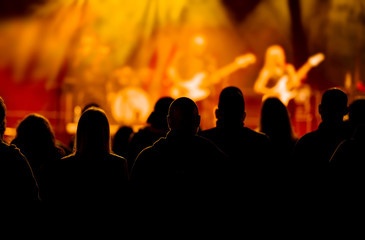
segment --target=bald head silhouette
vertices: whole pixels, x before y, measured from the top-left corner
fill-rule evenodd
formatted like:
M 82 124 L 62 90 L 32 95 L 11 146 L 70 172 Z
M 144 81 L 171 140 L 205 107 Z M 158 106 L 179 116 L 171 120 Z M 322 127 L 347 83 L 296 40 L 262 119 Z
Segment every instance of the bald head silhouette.
M 338 88 L 334 87 L 326 90 L 322 96 L 321 103 L 319 106 L 319 112 L 321 115 L 323 121 L 328 122 L 342 122 L 344 115 L 346 115 L 348 111 L 348 98 L 346 93 L 342 90 Z
M 189 98 L 186 97 L 182 97 L 177 99 L 172 102 L 169 108 L 167 119 L 170 131 L 178 132 L 185 135 L 189 135 L 197 133 L 200 122 L 200 117 L 199 113 L 198 108 L 195 102 Z

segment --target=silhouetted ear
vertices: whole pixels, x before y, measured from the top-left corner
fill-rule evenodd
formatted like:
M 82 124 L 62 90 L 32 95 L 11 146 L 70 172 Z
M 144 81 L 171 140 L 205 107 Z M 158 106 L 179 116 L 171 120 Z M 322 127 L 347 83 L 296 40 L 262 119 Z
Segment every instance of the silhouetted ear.
M 318 107 L 318 111 L 320 115 L 322 114 L 323 110 L 321 103 Z
M 215 110 L 215 115 L 216 119 L 219 119 L 220 115 L 220 112 L 218 108 Z

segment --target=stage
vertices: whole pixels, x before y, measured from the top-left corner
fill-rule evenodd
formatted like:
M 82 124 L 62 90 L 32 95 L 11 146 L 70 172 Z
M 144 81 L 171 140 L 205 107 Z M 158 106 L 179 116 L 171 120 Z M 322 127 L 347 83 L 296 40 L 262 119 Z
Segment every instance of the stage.
M 110 122 L 113 135 L 120 126 L 131 126 L 135 131 L 144 126 L 154 104 L 160 97 L 169 96 L 176 98 L 183 96 L 191 97 L 198 105 L 202 118 L 201 128 L 206 129 L 215 126 L 214 110 L 217 106 L 219 93 L 226 86 L 238 86 L 244 94 L 247 115 L 245 125 L 255 130 L 258 126 L 263 95 L 255 86 L 265 66 L 266 52 L 271 46 L 278 45 L 283 49 L 286 65 L 290 64 L 299 78 L 299 70 L 316 54 L 323 54 L 323 58 L 315 64 L 300 78 L 307 87 L 305 101 L 288 104 L 295 132 L 299 136 L 317 128 L 320 121 L 318 110 L 321 95 L 328 87 L 339 87 L 347 92 L 350 100 L 364 93 L 363 79 L 365 69 L 364 20 L 364 4 L 360 1 L 330 0 L 326 1 L 306 0 L 257 0 L 253 1 L 223 0 L 199 1 L 195 0 L 162 1 L 145 0 L 137 1 L 88 1 L 70 0 L 34 1 L 13 1 L 0 4 L 0 53 L 0 96 L 4 98 L 7 108 L 7 129 L 5 138 L 8 142 L 14 137 L 16 124 L 28 114 L 35 112 L 49 118 L 58 140 L 68 144 L 75 132 L 78 119 L 84 106 L 94 102 L 104 109 Z

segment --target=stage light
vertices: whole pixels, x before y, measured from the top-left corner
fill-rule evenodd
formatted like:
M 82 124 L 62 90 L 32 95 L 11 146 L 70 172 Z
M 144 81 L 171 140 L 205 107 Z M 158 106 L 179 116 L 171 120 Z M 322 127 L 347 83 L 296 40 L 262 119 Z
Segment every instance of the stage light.
M 194 38 L 194 42 L 198 45 L 203 45 L 205 42 L 204 38 L 201 36 L 197 36 Z
M 120 123 L 127 125 L 141 124 L 145 123 L 148 116 L 151 110 L 150 101 L 148 96 L 146 92 L 140 88 L 134 87 L 126 87 L 118 92 L 114 99 L 112 110 L 112 114 L 115 120 Z

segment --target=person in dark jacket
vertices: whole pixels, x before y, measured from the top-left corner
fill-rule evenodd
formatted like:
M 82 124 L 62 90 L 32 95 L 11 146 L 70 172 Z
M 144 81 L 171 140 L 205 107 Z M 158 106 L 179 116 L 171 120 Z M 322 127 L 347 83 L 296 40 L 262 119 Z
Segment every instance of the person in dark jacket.
M 40 200 L 39 197 L 39 192 L 38 185 L 33 173 L 31 166 L 26 158 L 15 145 L 10 145 L 3 139 L 6 126 L 6 106 L 3 99 L 0 96 L 0 172 L 1 170 L 0 179 L 0 186 L 1 192 L 0 197 L 0 201 L 2 212 L 18 210 L 23 208 L 27 208 L 32 205 L 38 205 Z
M 270 180 L 270 169 L 268 164 L 271 156 L 271 143 L 267 135 L 256 131 L 244 126 L 244 121 L 246 116 L 244 96 L 241 90 L 234 86 L 228 86 L 221 91 L 219 98 L 218 107 L 215 112 L 216 118 L 216 127 L 204 130 L 198 133 L 202 136 L 211 140 L 230 157 L 231 161 L 226 163 L 231 170 L 232 189 L 232 193 L 235 194 L 234 200 L 239 205 L 246 202 L 248 206 L 253 206 L 267 198 Z
M 65 155 L 65 151 L 57 145 L 55 135 L 50 122 L 45 116 L 35 113 L 31 113 L 21 120 L 19 124 L 16 129 L 16 135 L 11 143 L 17 146 L 24 155 L 25 155 L 29 162 L 36 178 L 38 185 L 39 185 L 40 195 L 42 195 L 43 184 L 49 184 L 43 181 L 43 167 L 50 162 L 59 160 Z
M 294 150 L 294 160 L 297 168 L 298 184 L 297 188 L 299 194 L 298 198 L 304 205 L 303 210 L 307 213 L 314 213 L 323 212 L 324 209 L 329 210 L 328 205 L 332 200 L 329 196 L 329 179 L 330 161 L 331 157 L 340 143 L 344 140 L 349 138 L 352 132 L 350 125 L 344 121 L 344 117 L 348 112 L 348 98 L 346 93 L 339 88 L 334 87 L 325 90 L 322 95 L 321 104 L 317 107 L 322 120 L 317 129 L 305 134 L 298 140 Z
M 70 155 L 64 157 L 52 165 L 48 166 L 48 174 L 50 183 L 46 186 L 50 187 L 45 190 L 48 197 L 47 205 L 56 210 L 61 209 L 65 211 L 60 214 L 68 213 L 71 217 L 80 212 L 84 213 L 92 219 L 96 221 L 102 221 L 102 214 L 113 214 L 117 215 L 119 220 L 120 211 L 125 210 L 128 197 L 128 184 L 129 178 L 127 160 L 123 157 L 115 154 L 111 152 L 111 144 L 109 123 L 105 113 L 102 109 L 95 107 L 89 107 L 81 116 L 77 126 L 75 152 Z
M 168 124 L 166 119 L 168 111 L 170 105 L 174 99 L 168 96 L 166 96 L 158 99 L 155 104 L 154 109 L 149 116 L 147 120 L 147 125 L 136 132 L 132 134 L 131 138 L 128 145 L 126 157 L 128 161 L 129 165 L 129 171 L 132 166 L 135 159 L 140 152 L 146 147 L 150 146 L 161 137 L 165 137 L 167 132 L 169 131 Z
M 165 137 L 161 138 L 151 146 L 144 149 L 138 155 L 132 168 L 130 179 L 134 203 L 134 209 L 138 212 L 151 212 L 158 211 L 158 214 L 166 214 L 176 216 L 188 215 L 195 216 L 203 211 L 206 215 L 217 213 L 222 206 L 221 200 L 226 197 L 223 193 L 225 185 L 227 172 L 224 167 L 227 160 L 227 155 L 222 152 L 217 146 L 210 141 L 197 135 L 198 128 L 200 123 L 200 117 L 197 106 L 193 100 L 185 97 L 181 97 L 173 101 L 170 106 L 167 119 L 170 130 Z
M 329 171 L 330 169 L 330 183 L 332 198 L 333 199 L 332 203 L 336 210 L 340 210 L 344 213 L 350 214 L 357 211 L 362 207 L 365 198 L 364 197 L 361 190 L 365 185 L 365 177 L 364 173 L 365 169 L 365 153 L 364 149 L 365 143 L 365 98 L 361 97 L 354 100 L 349 107 L 349 119 L 348 119 L 352 132 L 351 137 L 342 141 L 336 149 L 331 157 Z

